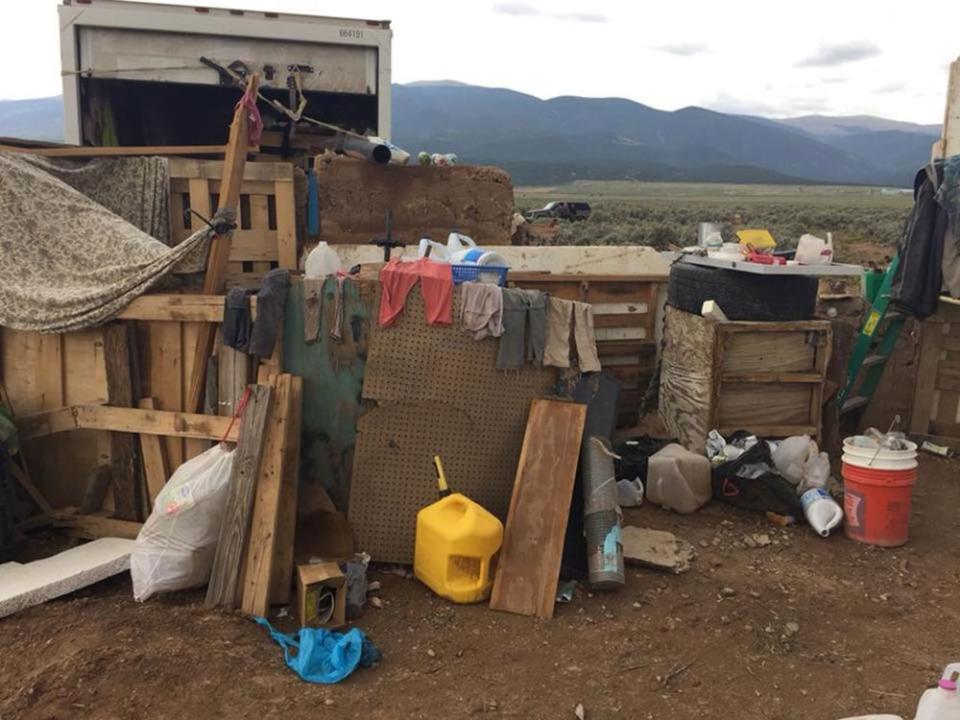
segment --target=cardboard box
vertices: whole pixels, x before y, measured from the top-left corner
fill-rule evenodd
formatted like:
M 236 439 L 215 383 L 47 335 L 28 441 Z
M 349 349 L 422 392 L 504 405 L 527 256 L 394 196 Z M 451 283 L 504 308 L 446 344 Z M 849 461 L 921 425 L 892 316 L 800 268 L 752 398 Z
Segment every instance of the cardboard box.
M 346 621 L 345 613 L 346 607 L 346 579 L 335 562 L 324 562 L 313 564 L 302 564 L 297 566 L 297 605 L 298 619 L 301 626 L 323 627 L 330 629 L 343 626 Z

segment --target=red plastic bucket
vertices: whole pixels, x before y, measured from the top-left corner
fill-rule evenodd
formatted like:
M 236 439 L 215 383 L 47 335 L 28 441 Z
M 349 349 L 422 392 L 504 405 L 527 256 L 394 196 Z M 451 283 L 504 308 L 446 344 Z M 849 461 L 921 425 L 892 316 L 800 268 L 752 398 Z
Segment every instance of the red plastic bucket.
M 896 470 L 867 468 L 843 462 L 845 531 L 848 537 L 857 541 L 880 546 L 900 546 L 908 541 L 912 490 L 917 478 L 917 467 Z

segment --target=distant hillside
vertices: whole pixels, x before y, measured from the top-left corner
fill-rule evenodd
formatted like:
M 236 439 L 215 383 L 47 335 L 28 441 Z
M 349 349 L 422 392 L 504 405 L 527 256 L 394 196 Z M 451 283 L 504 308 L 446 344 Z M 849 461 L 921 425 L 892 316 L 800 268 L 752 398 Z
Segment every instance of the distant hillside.
M 60 96 L 46 98 L 23 100 L 0 100 L 0 136 L 14 137 L 53 141 L 63 141 L 63 108 Z
M 628 179 L 670 181 L 869 184 L 911 186 L 914 173 L 927 161 L 932 141 L 939 133 L 939 126 L 911 124 L 868 116 L 833 117 L 813 116 L 776 120 L 720 113 L 693 106 L 668 112 L 620 98 L 597 99 L 567 96 L 544 100 L 511 90 L 479 87 L 446 80 L 393 86 L 393 141 L 410 151 L 455 152 L 463 162 L 496 164 L 510 170 L 517 184 L 554 184 L 580 179 Z M 62 102 L 59 97 L 0 102 L 0 136 L 62 140 Z

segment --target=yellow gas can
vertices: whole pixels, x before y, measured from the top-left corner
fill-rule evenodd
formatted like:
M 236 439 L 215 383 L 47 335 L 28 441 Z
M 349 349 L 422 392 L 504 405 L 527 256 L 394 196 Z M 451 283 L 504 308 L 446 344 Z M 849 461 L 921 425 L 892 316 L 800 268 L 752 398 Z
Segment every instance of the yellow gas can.
M 503 526 L 501 521 L 480 505 L 459 493 L 453 493 L 420 510 L 417 516 L 414 561 L 414 575 L 437 594 L 456 603 L 471 603 L 485 601 L 490 594 L 497 555 L 502 544 Z M 437 458 L 438 473 L 441 477 L 441 488 L 445 490 L 446 482 Z

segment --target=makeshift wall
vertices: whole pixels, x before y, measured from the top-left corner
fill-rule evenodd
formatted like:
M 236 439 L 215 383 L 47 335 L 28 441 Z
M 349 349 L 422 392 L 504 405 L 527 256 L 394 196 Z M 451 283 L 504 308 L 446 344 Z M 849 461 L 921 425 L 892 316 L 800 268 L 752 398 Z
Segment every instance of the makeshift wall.
M 466 494 L 505 521 L 531 399 L 550 395 L 555 379 L 555 370 L 530 366 L 518 371 L 498 371 L 495 366 L 498 343 L 494 338 L 478 342 L 456 327 L 427 326 L 420 291 L 416 288 L 409 294 L 404 313 L 393 327 L 383 329 L 373 323 L 363 389 L 363 399 L 376 403 L 359 420 L 348 515 L 359 548 L 370 553 L 374 560 L 407 563 L 412 561 L 416 512 L 437 498 L 433 455 L 441 456 L 452 490 Z M 459 293 L 454 294 L 454 318 L 459 307 Z
M 372 239 L 383 237 L 387 210 L 393 210 L 394 237 L 414 247 L 421 237 L 428 236 L 436 240 L 445 240 L 450 231 L 455 229 L 486 245 L 510 244 L 512 216 L 514 212 L 513 189 L 510 176 L 499 168 L 470 166 L 436 167 L 381 165 L 346 158 L 320 159 L 316 165 L 319 196 L 321 239 L 331 243 L 369 243 Z

